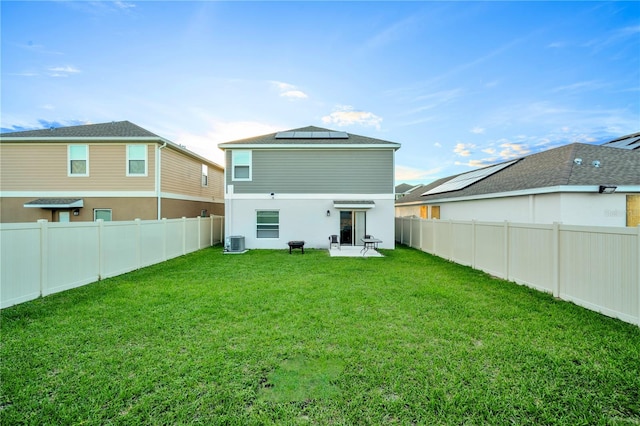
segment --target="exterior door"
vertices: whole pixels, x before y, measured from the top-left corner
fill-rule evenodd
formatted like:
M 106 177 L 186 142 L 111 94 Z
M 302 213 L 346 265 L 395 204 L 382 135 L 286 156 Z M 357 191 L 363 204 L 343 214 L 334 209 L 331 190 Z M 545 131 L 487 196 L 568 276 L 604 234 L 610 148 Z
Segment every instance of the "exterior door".
M 340 243 L 343 245 L 363 245 L 361 240 L 366 233 L 366 211 L 358 211 L 340 210 Z
M 58 221 L 61 222 L 70 222 L 70 215 L 69 211 L 59 211 L 58 214 Z

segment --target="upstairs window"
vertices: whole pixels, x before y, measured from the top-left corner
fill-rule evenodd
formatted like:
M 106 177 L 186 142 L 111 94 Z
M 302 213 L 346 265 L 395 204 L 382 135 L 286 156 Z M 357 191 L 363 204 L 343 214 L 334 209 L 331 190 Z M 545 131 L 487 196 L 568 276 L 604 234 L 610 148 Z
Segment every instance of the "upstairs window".
M 127 176 L 147 176 L 147 145 L 127 145 Z
M 208 185 L 208 167 L 206 164 L 202 164 L 202 185 L 203 187 L 207 187 Z
M 252 177 L 251 162 L 252 164 L 252 151 L 248 150 L 232 150 L 232 180 L 239 181 L 250 181 Z
M 257 211 L 257 238 L 279 238 L 279 211 Z
M 88 145 L 68 145 L 68 176 L 89 176 L 88 153 Z

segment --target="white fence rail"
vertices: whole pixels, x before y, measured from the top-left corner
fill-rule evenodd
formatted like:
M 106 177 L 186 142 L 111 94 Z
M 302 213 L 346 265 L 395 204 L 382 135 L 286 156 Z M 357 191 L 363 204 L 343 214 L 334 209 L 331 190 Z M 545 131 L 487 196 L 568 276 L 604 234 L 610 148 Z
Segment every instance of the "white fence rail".
M 427 220 L 413 217 L 397 217 L 395 224 L 396 241 L 409 246 L 488 273 L 492 275 L 550 293 L 561 299 L 573 302 L 588 309 L 640 326 L 640 227 L 634 228 L 573 226 L 557 224 L 552 225 L 456 221 Z
M 107 222 L 100 220 L 93 222 L 49 223 L 45 220 L 31 223 L 0 224 L 0 309 L 10 306 L 128 272 L 198 250 L 222 242 L 224 237 L 224 216 L 193 218 Z

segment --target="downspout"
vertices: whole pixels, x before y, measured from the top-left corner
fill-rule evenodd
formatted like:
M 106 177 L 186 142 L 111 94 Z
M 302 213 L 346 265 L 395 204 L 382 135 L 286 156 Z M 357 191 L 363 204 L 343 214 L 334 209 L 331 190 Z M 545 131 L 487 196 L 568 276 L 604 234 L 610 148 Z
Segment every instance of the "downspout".
M 156 173 L 156 180 L 157 202 L 157 220 L 162 220 L 161 207 L 161 150 L 167 146 L 167 142 L 164 142 L 157 150 Z

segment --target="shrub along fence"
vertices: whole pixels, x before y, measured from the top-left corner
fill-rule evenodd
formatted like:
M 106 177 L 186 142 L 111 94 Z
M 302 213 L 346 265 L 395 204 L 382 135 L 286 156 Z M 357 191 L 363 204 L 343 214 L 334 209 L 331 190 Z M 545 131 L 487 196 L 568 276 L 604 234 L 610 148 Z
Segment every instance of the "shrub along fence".
M 505 222 L 452 221 L 428 220 L 412 217 L 396 217 L 396 241 L 409 246 L 488 273 L 492 275 L 550 293 L 556 297 L 615 318 L 640 326 L 640 227 L 632 228 L 575 226 L 558 224 L 524 224 Z
M 210 216 L 193 218 L 107 222 L 100 220 L 92 222 L 49 223 L 45 220 L 32 223 L 0 224 L 0 308 L 3 308 L 128 272 L 198 250 L 223 241 L 224 217 Z

